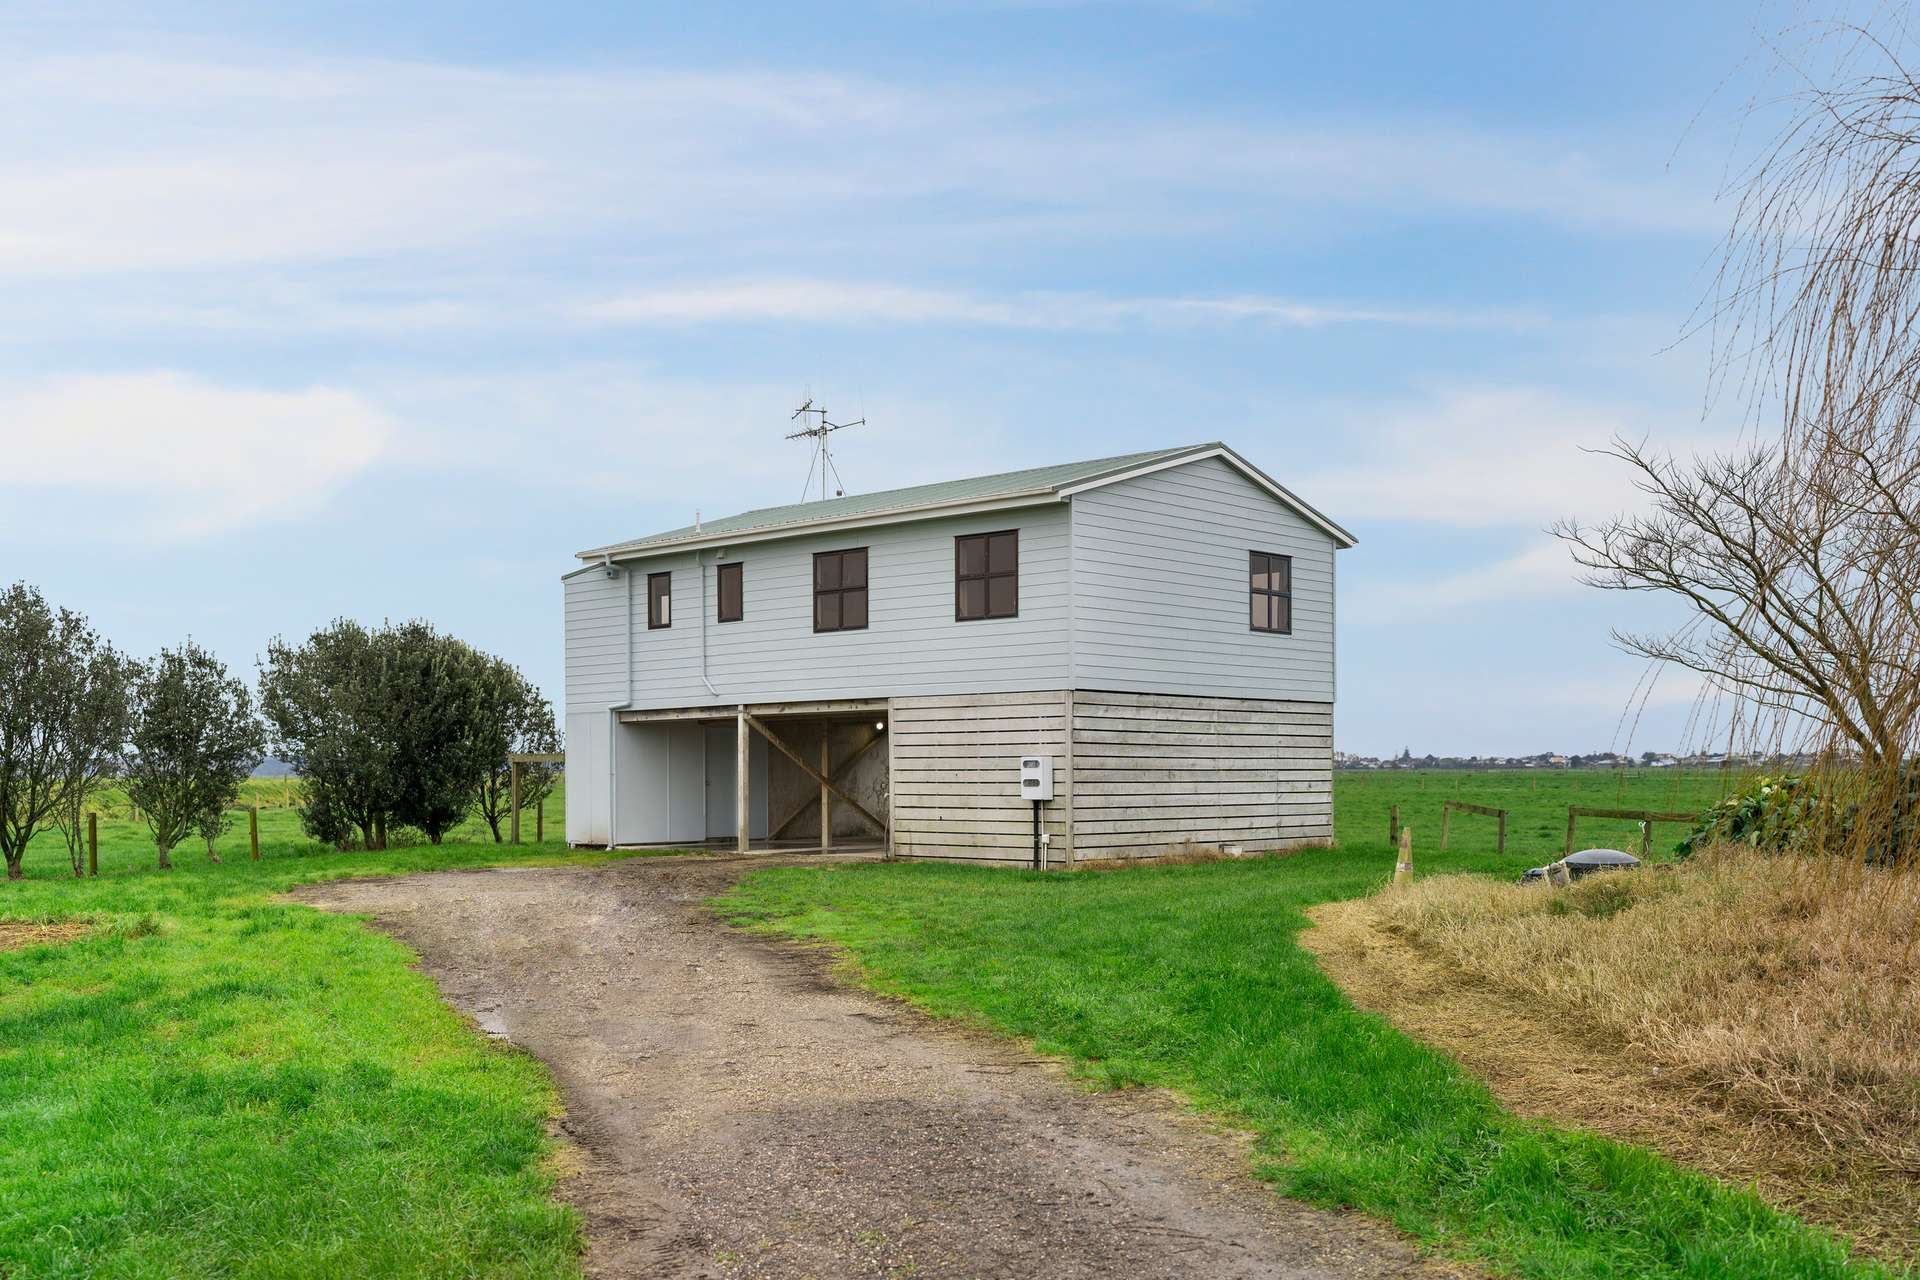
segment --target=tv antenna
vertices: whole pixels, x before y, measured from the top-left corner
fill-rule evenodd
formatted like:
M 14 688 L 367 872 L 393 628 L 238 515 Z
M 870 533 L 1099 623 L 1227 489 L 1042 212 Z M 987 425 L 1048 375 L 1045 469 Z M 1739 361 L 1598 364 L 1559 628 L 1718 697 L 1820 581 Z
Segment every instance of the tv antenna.
M 802 495 L 802 501 L 807 500 L 815 470 L 819 471 L 822 501 L 828 498 L 828 483 L 830 474 L 836 488 L 833 496 L 844 495 L 844 485 L 833 465 L 829 437 L 835 431 L 865 424 L 864 418 L 842 423 L 830 422 L 826 406 L 814 406 L 812 398 L 808 397 L 803 404 L 792 413 L 789 420 L 803 420 L 810 424 L 784 437 L 789 440 L 806 438 L 815 442 L 816 447 Z

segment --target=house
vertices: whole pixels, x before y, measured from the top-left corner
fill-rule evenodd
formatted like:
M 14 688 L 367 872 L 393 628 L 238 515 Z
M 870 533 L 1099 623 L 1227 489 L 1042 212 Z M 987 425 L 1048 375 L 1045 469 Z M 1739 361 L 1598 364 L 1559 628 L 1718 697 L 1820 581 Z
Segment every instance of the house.
M 1094 858 L 1153 856 L 1188 844 L 1266 849 L 1330 839 L 1335 556 L 1353 537 L 1224 444 L 1209 443 L 752 511 L 585 551 L 565 578 L 567 840 L 576 845 L 870 846 L 896 856 L 1059 866 Z

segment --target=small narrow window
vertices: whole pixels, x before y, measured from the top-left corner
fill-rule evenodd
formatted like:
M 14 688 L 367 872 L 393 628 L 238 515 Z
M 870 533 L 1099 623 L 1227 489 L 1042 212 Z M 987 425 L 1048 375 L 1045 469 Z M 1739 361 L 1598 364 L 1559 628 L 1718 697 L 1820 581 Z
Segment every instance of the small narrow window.
M 814 557 L 814 630 L 824 632 L 865 629 L 868 624 L 868 593 L 867 548 L 816 553 Z
M 718 604 L 717 621 L 723 623 L 742 620 L 744 612 L 743 562 L 728 562 L 717 565 L 717 586 Z
M 956 621 L 994 618 L 1009 618 L 1018 616 L 1018 531 L 958 536 L 955 540 L 956 568 Z
M 671 624 L 671 572 L 659 572 L 648 575 L 647 583 L 648 593 L 648 629 L 668 628 Z
M 1291 557 L 1284 555 L 1250 551 L 1250 626 L 1253 631 L 1291 634 Z

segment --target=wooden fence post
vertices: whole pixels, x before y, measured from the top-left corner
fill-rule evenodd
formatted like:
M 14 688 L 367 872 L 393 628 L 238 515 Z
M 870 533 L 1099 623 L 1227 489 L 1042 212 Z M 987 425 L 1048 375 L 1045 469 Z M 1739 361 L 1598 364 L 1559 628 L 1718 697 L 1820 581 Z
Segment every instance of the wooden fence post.
M 1396 887 L 1410 882 L 1412 875 L 1412 843 L 1410 827 L 1402 827 L 1400 834 L 1397 859 L 1392 882 Z
M 1644 860 L 1650 857 L 1651 846 L 1652 820 L 1642 820 L 1642 859 Z
M 510 763 L 510 843 L 516 845 L 520 844 L 520 780 L 521 764 L 517 759 Z
M 536 806 L 536 844 L 544 843 L 544 806 L 545 794 L 543 791 Z
M 88 875 L 97 877 L 98 873 L 97 841 L 97 814 L 91 811 L 88 814 L 87 834 L 88 852 Z
M 1390 807 L 1389 842 L 1390 847 L 1397 848 L 1399 841 L 1399 835 L 1401 827 L 1401 818 L 1400 807 L 1397 803 Z
M 1448 845 L 1451 815 L 1453 807 L 1452 802 L 1443 802 L 1443 811 L 1442 830 L 1438 849 L 1444 853 Z
M 260 861 L 258 820 L 259 806 L 255 804 L 249 806 L 249 828 L 251 861 Z
M 1568 814 L 1565 851 L 1564 856 L 1569 856 L 1574 852 L 1575 834 L 1577 816 L 1574 810 L 1570 805 Z
M 1498 856 L 1504 856 L 1507 824 L 1507 812 L 1503 809 L 1498 816 L 1498 837 L 1497 852 Z

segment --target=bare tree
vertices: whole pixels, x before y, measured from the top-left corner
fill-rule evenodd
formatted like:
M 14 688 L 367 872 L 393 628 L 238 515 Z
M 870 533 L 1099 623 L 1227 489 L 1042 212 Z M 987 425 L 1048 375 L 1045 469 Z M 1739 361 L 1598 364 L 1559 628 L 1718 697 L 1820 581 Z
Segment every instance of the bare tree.
M 1920 382 L 1920 87 L 1901 59 L 1906 34 L 1824 24 L 1782 56 L 1796 87 L 1784 99 L 1789 118 L 1735 185 L 1736 206 L 1719 273 L 1701 316 L 1713 333 L 1715 386 L 1737 379 L 1746 396 L 1757 443 L 1727 455 L 1678 459 L 1620 439 L 1606 451 L 1632 469 L 1649 509 L 1587 527 L 1565 521 L 1555 527 L 1595 586 L 1672 596 L 1692 615 L 1672 633 L 1616 635 L 1631 652 L 1692 669 L 1757 710 L 1809 725 L 1830 745 L 1871 765 L 1898 765 L 1914 746 L 1920 718 L 1920 433 L 1915 413 Z
M 1566 520 L 1555 527 L 1595 587 L 1665 594 L 1684 600 L 1693 616 L 1670 633 L 1615 633 L 1616 641 L 1631 652 L 1700 672 L 1718 687 L 1766 711 L 1821 727 L 1870 763 L 1901 760 L 1920 721 L 1920 595 L 1920 469 L 1910 460 L 1836 447 L 1777 455 L 1758 448 L 1731 455 L 1677 460 L 1618 439 L 1607 452 L 1633 469 L 1651 508 L 1588 527 Z

